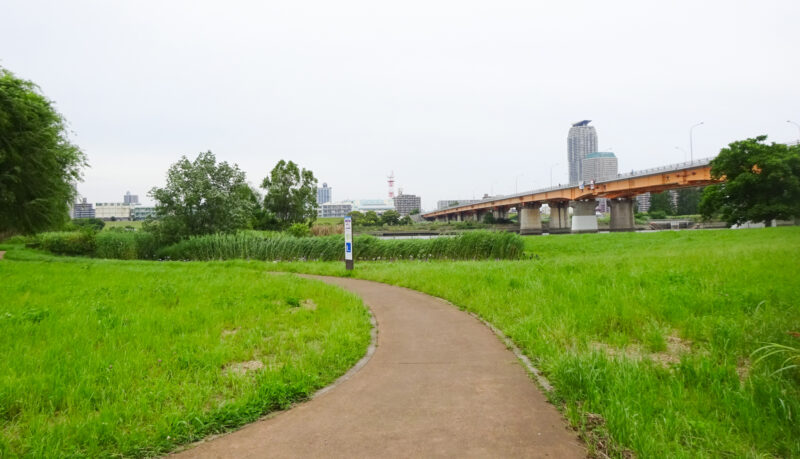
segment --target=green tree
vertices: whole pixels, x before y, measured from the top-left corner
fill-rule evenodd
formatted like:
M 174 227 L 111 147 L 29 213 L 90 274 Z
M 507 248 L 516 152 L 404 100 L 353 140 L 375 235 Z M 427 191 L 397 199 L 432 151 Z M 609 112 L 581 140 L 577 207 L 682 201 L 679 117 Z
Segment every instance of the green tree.
M 412 219 L 410 216 L 406 215 L 407 216 L 404 216 L 400 219 L 399 224 L 405 226 L 409 226 L 413 224 L 413 220 Z
M 8 232 L 31 233 L 63 226 L 69 219 L 69 204 L 74 201 L 76 193 L 73 183 L 81 179 L 81 169 L 87 165 L 85 156 L 78 147 L 70 142 L 67 136 L 66 122 L 34 83 L 17 78 L 9 71 L 0 66 L 0 233 Z
M 364 215 L 363 219 L 361 224 L 365 226 L 375 226 L 380 224 L 380 219 L 375 211 L 367 211 Z
M 757 137 L 731 143 L 720 151 L 719 155 L 711 161 L 711 176 L 716 179 L 724 178 L 724 182 L 705 187 L 699 208 L 701 213 L 706 219 L 717 213 L 729 224 L 740 224 L 747 221 L 760 222 L 769 222 L 774 219 L 789 219 L 800 215 L 800 145 L 790 146 L 774 143 L 766 144 L 767 135 Z
M 381 222 L 385 225 L 389 225 L 391 226 L 399 224 L 400 220 L 400 214 L 396 211 L 392 210 L 388 210 L 383 213 L 380 218 Z
M 701 188 L 691 187 L 693 188 L 685 188 L 678 191 L 678 201 L 676 211 L 676 215 L 693 215 L 698 213 L 698 208 L 702 193 Z
M 656 212 L 664 212 L 665 215 L 675 215 L 675 209 L 673 205 L 672 197 L 669 192 L 665 192 L 658 193 L 651 193 L 650 200 L 650 206 L 648 211 L 649 213 Z
M 492 212 L 487 212 L 483 217 L 482 221 L 486 224 L 492 224 L 496 223 L 496 220 Z
M 156 200 L 156 214 L 159 221 L 147 226 L 149 230 L 157 231 L 164 242 L 170 242 L 193 235 L 229 232 L 248 227 L 253 216 L 254 206 L 252 193 L 245 179 L 245 173 L 235 164 L 231 166 L 226 162 L 217 163 L 214 155 L 209 151 L 201 154 L 192 162 L 184 156 L 168 169 L 166 186 L 162 188 L 154 187 L 148 194 Z
M 363 221 L 364 215 L 362 212 L 358 211 L 351 211 L 351 212 L 347 214 L 347 215 L 351 217 L 353 226 L 354 225 L 359 224 Z
M 300 170 L 294 162 L 281 160 L 275 166 L 268 177 L 264 178 L 261 188 L 266 189 L 266 195 L 264 199 L 264 208 L 275 220 L 279 228 L 285 228 L 294 223 L 301 223 L 312 222 L 316 219 L 318 207 L 316 199 L 316 190 L 317 180 L 311 171 L 304 169 Z

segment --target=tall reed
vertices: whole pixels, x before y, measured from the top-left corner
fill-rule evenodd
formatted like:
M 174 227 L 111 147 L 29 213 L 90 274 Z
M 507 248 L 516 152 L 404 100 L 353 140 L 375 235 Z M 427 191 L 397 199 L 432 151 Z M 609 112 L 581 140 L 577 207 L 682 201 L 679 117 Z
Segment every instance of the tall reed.
M 301 238 L 284 235 L 265 237 L 250 233 L 219 234 L 195 237 L 161 249 L 158 254 L 161 258 L 197 260 L 248 259 L 289 261 L 296 260 L 336 261 L 344 258 L 344 241 L 341 235 Z M 456 260 L 487 259 L 517 259 L 523 257 L 524 243 L 520 236 L 512 233 L 476 231 L 452 237 L 443 237 L 431 239 L 407 239 L 385 240 L 370 236 L 357 236 L 354 240 L 354 256 L 356 260 L 423 259 L 452 259 Z

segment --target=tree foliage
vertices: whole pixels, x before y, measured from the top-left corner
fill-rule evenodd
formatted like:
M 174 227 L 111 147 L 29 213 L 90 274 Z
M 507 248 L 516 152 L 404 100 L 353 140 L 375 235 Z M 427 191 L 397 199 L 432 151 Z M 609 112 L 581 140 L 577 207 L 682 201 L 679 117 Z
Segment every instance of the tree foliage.
M 31 233 L 62 226 L 67 223 L 70 203 L 74 201 L 76 192 L 73 183 L 81 179 L 81 170 L 87 163 L 84 155 L 78 147 L 70 142 L 67 136 L 66 122 L 34 83 L 17 78 L 9 71 L 0 67 L 0 232 Z
M 400 224 L 400 215 L 397 211 L 393 210 L 387 210 L 381 215 L 380 220 L 382 224 L 392 226 Z
M 312 222 L 316 219 L 318 207 L 316 199 L 316 189 L 317 181 L 311 170 L 301 169 L 294 162 L 281 160 L 275 166 L 268 177 L 264 178 L 261 188 L 266 189 L 266 195 L 264 199 L 264 208 L 270 219 L 270 226 L 276 226 L 284 229 L 294 223 L 301 223 Z
M 654 212 L 664 212 L 665 215 L 675 215 L 675 209 L 673 203 L 671 194 L 667 191 L 659 193 L 651 193 L 650 200 L 650 205 L 648 213 L 652 214 Z
M 254 211 L 253 192 L 245 181 L 245 173 L 235 164 L 231 166 L 226 162 L 217 163 L 214 154 L 209 151 L 201 154 L 192 162 L 184 156 L 170 167 L 167 174 L 167 185 L 163 188 L 154 187 L 148 194 L 156 200 L 156 214 L 159 221 L 148 226 L 158 231 L 165 243 L 190 236 L 221 232 L 225 233 L 248 227 Z
M 699 208 L 705 219 L 718 213 L 728 224 L 740 224 L 747 221 L 760 222 L 768 222 L 774 219 L 789 219 L 800 215 L 800 146 L 790 146 L 775 143 L 766 144 L 766 135 L 730 143 L 727 148 L 723 148 L 717 157 L 711 161 L 711 176 L 716 179 L 724 178 L 724 182 L 706 187 Z
M 693 215 L 698 213 L 698 208 L 702 193 L 701 188 L 693 187 L 691 188 L 686 188 L 678 190 L 678 199 L 676 211 L 677 215 Z

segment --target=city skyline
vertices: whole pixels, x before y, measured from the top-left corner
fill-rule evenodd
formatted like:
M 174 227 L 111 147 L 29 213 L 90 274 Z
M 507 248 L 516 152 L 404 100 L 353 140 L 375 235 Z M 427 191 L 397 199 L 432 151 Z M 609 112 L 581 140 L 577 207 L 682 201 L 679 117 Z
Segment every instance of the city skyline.
M 238 3 L 141 1 L 136 3 L 54 2 L 9 0 L 0 19 L 0 65 L 39 85 L 68 121 L 73 140 L 86 152 L 90 165 L 78 192 L 96 203 L 116 200 L 125 189 L 137 194 L 144 205 L 153 204 L 147 190 L 164 184 L 169 165 L 211 149 L 219 160 L 238 164 L 256 186 L 280 159 L 291 160 L 337 188 L 337 200 L 384 197 L 386 173 L 395 170 L 399 186 L 421 197 L 430 209 L 437 200 L 474 198 L 542 187 L 568 181 L 564 155 L 564 132 L 576 119 L 593 119 L 603 132 L 597 150 L 615 152 L 621 171 L 639 170 L 690 159 L 713 156 L 730 142 L 766 133 L 775 142 L 797 141 L 798 129 L 785 120 L 800 122 L 800 89 L 793 80 L 800 70 L 794 47 L 800 35 L 792 20 L 800 14 L 800 4 L 787 0 L 744 3 L 680 1 L 654 5 L 637 2 L 579 2 L 541 5 L 518 1 L 383 5 L 355 2 L 291 5 Z M 702 122 L 694 131 L 690 148 L 689 127 Z M 24 41 L 34 29 L 42 32 Z

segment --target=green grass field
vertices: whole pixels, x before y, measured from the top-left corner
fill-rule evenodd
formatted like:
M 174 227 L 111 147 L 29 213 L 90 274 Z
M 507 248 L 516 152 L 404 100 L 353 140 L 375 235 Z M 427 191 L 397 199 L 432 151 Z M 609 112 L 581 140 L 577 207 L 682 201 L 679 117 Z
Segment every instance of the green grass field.
M 556 389 L 549 395 L 592 447 L 614 456 L 630 450 L 642 457 L 800 456 L 800 373 L 796 369 L 774 374 L 783 359 L 767 359 L 754 366 L 753 352 L 766 343 L 774 342 L 800 348 L 800 341 L 789 333 L 800 331 L 800 227 L 757 229 L 525 237 L 527 251 L 535 258 L 523 261 L 357 263 L 354 276 L 412 288 L 443 298 L 490 321 L 512 338 L 546 375 Z M 270 269 L 345 275 L 342 263 L 286 263 L 268 265 Z
M 263 266 L 238 262 L 216 263 L 165 263 L 52 257 L 15 246 L 0 246 L 0 250 L 9 250 L 0 268 L 0 456 L 69 457 L 153 456 L 169 451 L 176 446 L 250 422 L 273 410 L 285 408 L 335 380 L 364 355 L 369 341 L 369 316 L 361 301 L 351 294 L 319 282 L 263 272 Z
M 109 230 L 113 228 L 119 228 L 132 227 L 138 230 L 142 228 L 143 221 L 139 220 L 140 221 L 104 221 L 105 225 L 102 230 Z

